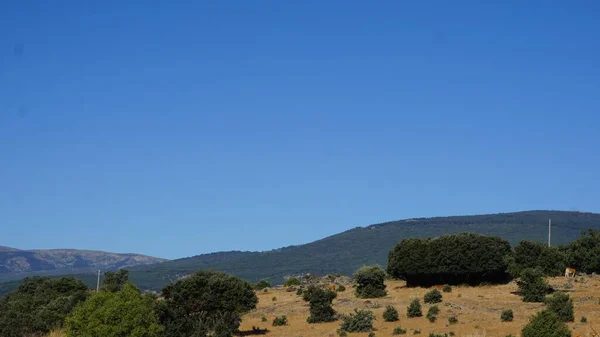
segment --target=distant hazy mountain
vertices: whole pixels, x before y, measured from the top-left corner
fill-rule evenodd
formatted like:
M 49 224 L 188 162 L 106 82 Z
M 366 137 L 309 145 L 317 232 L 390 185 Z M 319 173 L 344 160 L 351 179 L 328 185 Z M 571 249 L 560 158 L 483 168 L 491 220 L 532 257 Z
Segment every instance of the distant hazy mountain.
M 20 250 L 8 247 L 0 246 L 0 280 L 5 280 L 19 278 L 26 276 L 42 274 L 43 275 L 48 275 L 82 273 L 100 269 L 103 270 L 113 270 L 124 267 L 130 268 L 135 266 L 156 264 L 167 260 L 148 256 L 136 254 L 121 254 L 97 251 L 66 249 L 38 250 Z

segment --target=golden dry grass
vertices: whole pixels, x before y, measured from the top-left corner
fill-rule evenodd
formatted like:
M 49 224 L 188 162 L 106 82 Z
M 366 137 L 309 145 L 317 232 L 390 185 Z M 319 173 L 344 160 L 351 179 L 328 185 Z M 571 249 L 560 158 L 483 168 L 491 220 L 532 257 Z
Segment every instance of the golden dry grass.
M 374 324 L 376 336 L 392 336 L 392 332 L 395 327 L 401 327 L 408 330 L 406 336 L 412 336 L 416 328 L 421 330 L 421 336 L 427 337 L 431 333 L 448 333 L 452 331 L 458 336 L 466 336 L 504 337 L 510 334 L 518 336 L 523 326 L 527 324 L 529 317 L 544 307 L 542 303 L 524 303 L 519 296 L 511 294 L 518 289 L 514 282 L 505 285 L 472 287 L 454 287 L 452 292 L 443 294 L 443 302 L 436 305 L 441 309 L 436 323 L 430 323 L 425 317 L 406 319 L 406 307 L 413 298 L 423 299 L 423 295 L 431 289 L 421 288 L 406 288 L 403 281 L 387 281 L 388 297 L 368 301 L 354 297 L 351 286 L 344 293 L 339 293 L 333 304 L 335 310 L 341 313 L 350 313 L 356 308 L 361 309 L 369 308 L 378 316 Z M 341 322 L 309 324 L 305 321 L 308 316 L 308 304 L 293 292 L 287 292 L 283 289 L 272 289 L 267 292 L 258 292 L 259 302 L 256 310 L 244 316 L 241 329 L 248 332 L 254 326 L 271 330 L 264 336 L 273 337 L 322 337 L 337 336 L 336 332 Z M 568 324 L 573 330 L 573 336 L 593 336 L 591 327 L 600 330 L 600 276 L 591 277 L 577 277 L 572 289 L 568 292 L 574 301 L 575 313 L 575 322 Z M 392 305 L 400 312 L 400 322 L 384 322 L 382 315 L 386 305 Z M 506 309 L 514 310 L 514 322 L 501 322 L 500 318 L 501 312 Z M 287 326 L 273 327 L 272 322 L 275 316 L 286 315 L 289 322 Z M 548 279 L 553 286 L 561 286 L 567 282 L 564 277 Z M 447 323 L 450 316 L 458 317 L 458 323 L 451 325 Z M 351 333 L 350 337 L 367 337 L 369 333 Z M 582 316 L 587 317 L 589 323 L 585 324 L 579 322 Z M 422 303 L 424 316 L 430 306 Z M 267 318 L 267 322 L 260 321 L 263 316 Z M 370 308 L 375 304 L 377 308 Z

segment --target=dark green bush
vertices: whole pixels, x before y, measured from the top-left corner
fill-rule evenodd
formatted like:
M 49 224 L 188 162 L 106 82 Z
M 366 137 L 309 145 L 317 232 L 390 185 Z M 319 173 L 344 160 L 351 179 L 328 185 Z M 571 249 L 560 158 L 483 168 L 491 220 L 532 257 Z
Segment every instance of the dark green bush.
M 275 302 L 273 301 L 277 301 L 277 297 L 273 296 L 275 297 L 272 297 L 272 301 Z
M 452 287 L 449 285 L 447 284 L 443 286 L 442 291 L 447 293 L 452 292 Z
M 450 324 L 454 324 L 458 323 L 458 318 L 456 316 L 452 316 L 448 318 L 449 325 Z
M 407 330 L 400 327 L 396 327 L 396 329 L 395 327 L 392 333 L 394 335 L 401 335 L 406 334 Z
M 301 281 L 299 279 L 292 277 L 285 280 L 284 286 L 289 286 L 300 285 L 301 283 Z
M 375 337 L 376 336 L 374 332 L 370 332 L 368 336 L 369 337 Z
M 580 320 L 581 323 L 587 323 L 587 318 L 584 316 L 582 316 Z
M 421 333 L 420 329 L 415 329 L 413 334 L 416 335 L 421 334 Z
M 501 321 L 504 322 L 512 322 L 514 318 L 514 315 L 512 310 L 510 309 L 508 310 L 506 310 L 502 311 L 501 316 Z
M 372 331 L 373 327 L 373 320 L 376 320 L 375 316 L 372 311 L 366 310 L 360 310 L 355 309 L 354 313 L 350 313 L 350 315 L 345 315 L 342 317 L 342 321 L 340 329 L 347 332 L 363 332 Z
M 347 288 L 343 285 L 339 285 L 337 289 L 338 292 L 344 292 L 346 289 Z
M 437 320 L 437 315 L 439 312 L 439 307 L 435 306 L 431 306 L 433 307 L 430 307 L 426 316 L 429 321 L 433 323 L 434 322 Z
M 282 326 L 287 325 L 288 321 L 287 322 L 287 317 L 284 315 L 280 316 L 279 316 L 274 319 L 272 325 L 275 326 Z
M 310 315 L 307 320 L 310 323 L 331 322 L 336 320 L 335 313 L 332 307 L 332 301 L 336 298 L 337 294 L 331 290 L 323 289 L 313 286 L 309 286 L 309 288 L 305 291 L 303 295 L 306 300 L 309 301 L 310 307 Z
M 430 315 L 429 312 L 426 316 L 426 317 L 429 321 L 429 322 L 433 323 L 437 320 L 437 316 L 435 315 Z
M 267 281 L 266 280 L 262 280 L 260 281 L 253 287 L 257 290 L 262 290 L 266 288 L 271 288 L 271 284 Z
M 422 315 L 421 305 L 419 300 L 418 299 L 414 299 L 410 304 L 407 309 L 407 317 L 410 318 L 417 317 L 421 317 Z
M 578 240 L 572 242 L 565 247 L 565 252 L 568 265 L 578 270 L 578 272 L 593 273 L 600 273 L 600 230 L 590 229 L 592 228 L 582 231 L 581 236 Z
M 300 296 L 303 295 L 303 289 L 299 288 L 298 290 L 297 288 L 296 295 Z
M 429 337 L 448 337 L 448 334 L 437 334 L 431 333 L 430 332 Z
M 538 242 L 523 240 L 515 247 L 512 255 L 508 257 L 509 271 L 512 276 L 518 278 L 525 269 L 532 268 L 539 269 L 544 276 L 556 276 L 560 275 L 564 272 L 566 265 L 566 255 L 558 247 L 549 247 L 545 244 Z
M 66 316 L 79 304 L 85 301 L 88 295 L 88 287 L 82 282 L 72 277 L 66 277 L 55 279 L 43 277 L 25 278 L 16 290 L 0 298 L 0 336 L 7 337 L 37 336 L 47 334 L 53 329 L 62 327 Z
M 505 240 L 499 238 L 467 233 L 454 235 L 446 235 L 436 238 L 422 239 L 412 238 L 403 240 L 389 253 L 388 262 L 388 274 L 395 278 L 406 280 L 408 286 L 429 286 L 437 284 L 459 284 L 463 283 L 476 284 L 483 282 L 501 282 L 507 280 L 507 258 L 511 253 L 510 244 Z
M 550 291 L 550 287 L 547 282 L 542 278 L 543 274 L 537 269 L 526 269 L 521 272 L 521 276 L 517 283 L 519 289 L 518 293 L 522 296 L 524 302 L 543 302 L 546 295 Z
M 378 266 L 364 266 L 357 271 L 354 275 L 354 279 L 357 285 L 356 290 L 356 296 L 360 298 L 375 298 L 387 296 L 386 287 L 384 283 L 386 275 L 384 270 Z
M 568 295 L 563 292 L 556 292 L 550 297 L 546 298 L 547 309 L 557 314 L 560 319 L 565 322 L 574 322 L 574 310 L 573 303 L 572 299 Z
M 424 297 L 424 302 L 428 304 L 440 303 L 442 300 L 442 295 L 440 291 L 436 289 L 433 289 L 425 294 Z
M 384 321 L 389 322 L 399 321 L 399 316 L 398 312 L 393 306 L 389 305 L 388 305 L 384 311 L 383 313 L 383 317 Z
M 521 337 L 571 337 L 571 332 L 567 325 L 553 312 L 548 310 L 545 310 L 538 313 L 531 318 L 529 323 L 522 330 Z
M 262 316 L 261 319 L 262 322 L 267 322 L 267 318 L 264 316 Z

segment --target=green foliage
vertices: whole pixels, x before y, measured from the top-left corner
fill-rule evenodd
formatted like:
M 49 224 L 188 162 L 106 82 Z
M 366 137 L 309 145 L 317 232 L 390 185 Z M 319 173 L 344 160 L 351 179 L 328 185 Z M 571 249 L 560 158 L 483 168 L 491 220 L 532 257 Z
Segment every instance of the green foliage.
M 372 331 L 373 327 L 373 322 L 376 318 L 372 311 L 366 310 L 360 310 L 355 309 L 354 313 L 350 313 L 350 315 L 345 315 L 342 317 L 342 321 L 340 329 L 347 332 L 365 332 Z
M 419 329 L 414 330 L 414 334 L 413 332 L 414 335 L 421 334 L 421 330 Z
M 105 291 L 112 292 L 117 292 L 123 289 L 123 288 L 128 281 L 129 271 L 125 269 L 121 269 L 116 272 L 104 272 L 104 279 L 101 285 L 101 289 Z
M 433 289 L 425 294 L 424 297 L 424 302 L 428 304 L 440 303 L 442 300 L 442 295 L 440 291 L 436 289 Z
M 600 273 L 600 230 L 590 228 L 582 232 L 580 238 L 572 242 L 566 246 L 565 251 L 567 258 L 568 265 L 576 269 L 580 272 L 591 273 Z
M 458 318 L 456 316 L 452 316 L 448 318 L 449 325 L 450 324 L 454 324 L 458 323 Z
M 368 336 L 369 337 L 375 337 L 376 336 L 374 332 L 370 332 Z
M 130 283 L 126 283 L 121 290 L 116 292 L 104 291 L 94 294 L 82 305 L 77 307 L 66 319 L 65 328 L 66 337 L 162 337 L 163 327 L 159 324 L 158 317 L 154 309 L 154 302 L 152 298 L 143 296 L 137 288 Z
M 407 317 L 409 318 L 420 317 L 422 316 L 422 312 L 421 305 L 419 299 L 413 299 L 407 308 Z
M 260 280 L 254 287 L 254 289 L 258 290 L 262 290 L 266 288 L 271 288 L 271 284 L 268 281 L 264 280 Z
M 297 289 L 296 294 L 298 296 L 304 295 L 303 294 L 303 290 L 304 289 L 301 288 Z
M 439 312 L 439 307 L 435 306 L 431 306 L 433 307 L 430 307 L 426 316 L 427 319 L 432 323 L 436 321 L 437 319 L 437 315 Z
M 388 322 L 392 322 L 400 320 L 399 319 L 399 315 L 398 311 L 393 307 L 394 306 L 388 305 L 384 311 L 383 313 L 383 317 L 384 321 Z
M 571 337 L 571 332 L 567 325 L 553 312 L 548 310 L 545 310 L 538 313 L 531 318 L 529 323 L 522 330 L 521 337 Z
M 522 271 L 529 268 L 539 268 L 543 275 L 548 276 L 557 276 L 562 274 L 566 267 L 566 255 L 558 247 L 549 247 L 545 244 L 538 242 L 534 242 L 526 240 L 522 240 L 514 249 L 514 253 L 508 258 L 509 270 L 510 274 L 514 277 L 519 277 Z
M 282 326 L 287 325 L 288 321 L 287 322 L 287 317 L 284 315 L 280 316 L 279 316 L 274 319 L 272 324 L 274 325 L 272 326 Z
M 447 284 L 443 286 L 442 291 L 448 293 L 452 292 L 452 287 L 449 285 Z
M 348 333 L 347 332 L 340 329 L 338 329 L 337 332 L 339 337 L 347 337 L 348 335 Z
M 520 279 L 516 281 L 519 288 L 518 293 L 522 296 L 524 302 L 543 302 L 546 295 L 549 291 L 550 287 L 547 282 L 543 279 L 542 274 L 538 269 L 529 269 L 522 270 Z
M 448 334 L 442 334 L 444 335 L 440 334 L 431 333 L 430 332 L 429 337 L 448 337 Z
M 267 322 L 267 318 L 264 316 L 262 316 L 261 319 L 262 322 Z
M 396 327 L 396 329 L 395 327 L 392 333 L 392 335 L 402 335 L 406 334 L 407 330 L 400 327 Z
M 71 277 L 66 277 L 58 279 L 52 279 L 43 277 L 25 278 L 14 292 L 0 298 L 0 330 L 2 337 L 12 337 L 33 336 L 46 334 L 55 328 L 61 328 L 67 315 L 80 303 L 84 301 L 88 294 L 88 287 L 82 282 Z
M 501 321 L 504 322 L 512 322 L 514 318 L 513 310 L 510 309 L 502 311 L 501 316 Z
M 343 285 L 339 285 L 337 289 L 338 292 L 344 292 L 346 289 L 347 288 Z
M 550 297 L 546 298 L 547 309 L 557 314 L 560 319 L 565 322 L 574 322 L 574 310 L 573 303 L 572 299 L 568 295 L 563 292 L 556 292 Z
M 301 282 L 298 278 L 292 277 L 285 280 L 284 286 L 290 286 L 301 285 Z
M 380 266 L 362 266 L 354 275 L 354 279 L 357 284 L 356 291 L 356 296 L 360 298 L 375 298 L 387 296 L 386 287 L 384 283 L 386 275 L 385 271 Z
M 277 301 L 277 297 L 273 296 L 275 297 L 272 297 L 272 301 L 275 302 L 273 301 Z
M 255 308 L 258 301 L 257 297 L 250 284 L 238 278 L 221 272 L 205 271 L 200 271 L 192 275 L 167 286 L 162 291 L 164 300 L 159 302 L 160 321 L 165 327 L 165 337 L 179 337 L 183 336 L 204 337 L 211 334 L 216 337 L 230 336 L 239 326 L 243 314 Z
M 499 238 L 467 233 L 452 235 L 445 235 L 436 238 L 422 239 L 411 238 L 405 239 L 395 246 L 389 254 L 388 263 L 388 273 L 395 278 L 406 280 L 408 286 L 426 286 L 438 284 L 459 284 L 463 283 L 478 284 L 482 282 L 500 282 L 506 280 L 507 263 L 506 258 L 512 251 L 508 242 Z
M 580 320 L 580 322 L 585 324 L 586 322 L 587 324 L 587 318 L 584 316 L 582 316 Z
M 305 300 L 309 301 L 309 309 L 310 315 L 307 320 L 308 323 L 331 322 L 336 320 L 335 313 L 332 307 L 332 301 L 336 298 L 337 294 L 331 290 L 319 288 L 314 286 L 310 286 L 303 294 Z

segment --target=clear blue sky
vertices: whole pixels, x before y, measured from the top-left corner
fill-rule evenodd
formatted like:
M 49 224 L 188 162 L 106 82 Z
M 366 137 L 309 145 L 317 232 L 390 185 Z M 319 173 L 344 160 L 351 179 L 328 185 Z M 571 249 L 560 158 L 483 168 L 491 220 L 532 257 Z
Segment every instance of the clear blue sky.
M 80 248 L 142 253 L 171 258 L 223 250 L 263 250 L 312 241 L 356 226 L 412 217 L 549 209 L 600 212 L 600 3 L 596 1 L 498 1 L 494 4 L 455 1 L 178 1 L 174 2 L 110 1 L 3 1 L 0 8 L 0 244 L 21 248 Z

